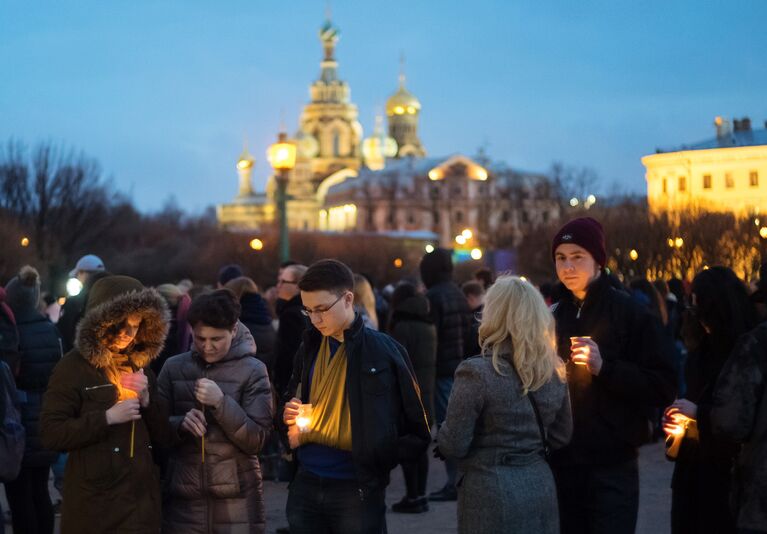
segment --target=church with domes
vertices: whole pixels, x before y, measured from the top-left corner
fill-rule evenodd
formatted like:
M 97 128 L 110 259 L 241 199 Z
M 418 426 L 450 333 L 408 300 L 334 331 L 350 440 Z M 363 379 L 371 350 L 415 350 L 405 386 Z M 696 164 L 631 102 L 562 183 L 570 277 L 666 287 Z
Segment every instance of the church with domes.
M 340 32 L 329 20 L 318 31 L 323 53 L 318 77 L 310 86 L 310 100 L 302 110 L 297 131 L 290 140 L 296 147 L 295 167 L 287 173 L 287 223 L 290 230 L 412 234 L 444 246 L 454 246 L 453 236 L 471 225 L 475 230 L 474 242 L 488 244 L 498 232 L 519 236 L 525 227 L 559 217 L 558 205 L 546 175 L 513 170 L 504 165 L 458 155 L 441 158 L 429 158 L 419 136 L 421 101 L 407 89 L 404 71 L 401 65 L 398 88 L 386 101 L 386 128 L 383 117 L 377 117 L 371 136 L 364 137 L 357 106 L 352 102 L 350 86 L 340 77 L 336 52 Z M 239 189 L 233 201 L 216 207 L 220 225 L 235 230 L 260 231 L 276 223 L 276 177 L 267 179 L 266 192 L 255 192 L 252 186 L 253 159 L 246 148 L 238 159 Z M 402 185 L 392 192 L 386 184 L 395 183 Z

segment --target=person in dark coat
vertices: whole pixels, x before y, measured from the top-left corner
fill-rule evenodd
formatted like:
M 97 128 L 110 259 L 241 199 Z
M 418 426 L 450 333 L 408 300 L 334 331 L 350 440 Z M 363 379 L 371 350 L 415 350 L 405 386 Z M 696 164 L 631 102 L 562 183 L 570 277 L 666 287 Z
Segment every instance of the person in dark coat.
M 61 311 L 61 315 L 56 325 L 61 335 L 64 353 L 68 352 L 74 347 L 77 325 L 84 315 L 88 298 L 88 294 L 93 284 L 101 278 L 109 275 L 105 268 L 103 261 L 97 256 L 89 254 L 80 258 L 75 266 L 69 274 L 70 277 L 76 278 L 82 285 L 81 291 L 76 295 L 68 297 Z
M 6 363 L 14 376 L 18 373 L 20 356 L 19 351 L 19 335 L 14 314 L 11 308 L 6 301 L 6 295 L 4 287 L 0 287 L 0 359 Z
M 714 435 L 711 428 L 711 413 L 714 389 L 723 366 L 730 356 L 739 338 L 757 325 L 757 315 L 745 286 L 731 270 L 724 267 L 713 267 L 698 274 L 692 282 L 692 308 L 685 313 L 683 331 L 689 354 L 686 364 L 687 393 L 666 409 L 664 416 L 665 427 L 668 432 L 676 430 L 680 423 L 690 421 L 677 455 L 672 482 L 672 534 L 726 534 L 735 532 L 735 521 L 729 509 L 730 470 L 739 448 L 738 444 L 726 438 Z
M 257 348 L 256 357 L 266 365 L 271 380 L 274 372 L 274 364 L 276 332 L 273 326 L 272 317 L 266 302 L 260 294 L 257 286 L 253 280 L 247 277 L 238 277 L 226 283 L 225 287 L 233 292 L 238 299 L 241 307 L 240 320 L 249 330 L 255 341 Z
M 510 531 L 522 534 L 559 534 L 556 485 L 545 456 L 548 448 L 561 448 L 569 441 L 572 431 L 572 418 L 564 365 L 556 353 L 554 320 L 537 288 L 517 277 L 502 276 L 488 289 L 486 310 L 481 320 L 482 356 L 467 359 L 458 367 L 445 421 L 439 431 L 437 442 L 440 453 L 459 459 L 463 479 L 459 488 L 458 513 L 458 531 L 462 534 L 493 534 Z
M 444 421 L 455 370 L 464 358 L 471 355 L 466 352 L 471 329 L 472 316 L 466 299 L 462 291 L 452 280 L 453 265 L 450 251 L 439 248 L 424 255 L 420 264 L 421 278 L 427 289 L 426 296 L 430 303 L 431 319 L 437 330 L 436 377 L 434 391 L 434 415 L 438 426 Z M 456 481 L 457 471 L 457 463 L 449 458 L 445 463 L 447 479 L 443 488 L 429 495 L 429 500 L 438 501 L 453 501 L 457 499 Z
M 161 524 L 161 511 L 159 474 L 152 457 L 151 443 L 169 444 L 170 435 L 167 415 L 158 402 L 156 377 L 148 365 L 161 351 L 167 332 L 169 316 L 166 303 L 156 290 L 145 288 L 139 281 L 129 277 L 116 275 L 99 279 L 91 289 L 85 315 L 80 323 L 74 349 L 65 355 L 55 368 L 44 396 L 40 420 L 42 444 L 45 448 L 69 452 L 64 479 L 61 527 L 61 534 L 78 534 L 126 532 L 158 532 Z
M 730 502 L 738 533 L 767 533 L 767 323 L 762 323 L 749 333 L 740 338 L 730 358 L 725 362 L 715 386 L 710 409 L 711 430 L 713 435 L 741 444 L 732 472 Z
M 410 361 L 404 348 L 390 337 L 364 326 L 362 318 L 353 311 L 353 275 L 349 267 L 335 260 L 321 260 L 311 266 L 300 281 L 301 297 L 313 327 L 306 332 L 296 360 L 288 391 L 299 391 L 297 396 L 286 400 L 282 412 L 290 447 L 296 451 L 299 469 L 290 485 L 286 511 L 291 534 L 331 533 L 379 534 L 385 531 L 385 492 L 392 469 L 402 461 L 415 461 L 426 449 L 430 441 L 429 429 Z M 312 404 L 311 414 L 303 413 L 305 404 Z
M 169 407 L 171 425 L 174 431 L 175 444 L 170 453 L 163 511 L 163 533 L 200 533 L 239 532 L 253 534 L 263 534 L 266 528 L 262 481 L 258 455 L 272 428 L 273 410 L 271 387 L 265 365 L 256 358 L 256 346 L 249 330 L 239 320 L 240 306 L 234 294 L 228 288 L 196 297 L 189 311 L 189 320 L 194 332 L 194 345 L 191 351 L 168 359 L 159 378 L 159 394 L 163 403 Z
M 660 322 L 624 292 L 618 289 L 605 271 L 606 255 L 603 227 L 593 218 L 578 218 L 564 225 L 553 238 L 551 251 L 558 276 L 564 287 L 560 300 L 552 306 L 557 328 L 557 344 L 560 357 L 566 362 L 572 403 L 574 430 L 570 444 L 552 455 L 552 466 L 557 483 L 561 529 L 562 533 L 634 533 L 639 502 L 638 447 L 650 439 L 652 431 L 649 416 L 655 409 L 667 406 L 674 399 L 676 379 L 671 356 L 664 350 Z
M 192 332 L 187 320 L 188 311 L 191 304 L 191 298 L 175 284 L 160 284 L 156 289 L 163 297 L 168 305 L 171 319 L 170 320 L 168 335 L 162 351 L 158 357 L 153 360 L 150 365 L 155 374 L 159 375 L 164 364 L 169 357 L 189 351 L 192 340 Z
M 49 471 L 57 456 L 56 452 L 44 449 L 40 443 L 39 420 L 43 395 L 54 367 L 62 357 L 62 347 L 57 328 L 38 311 L 40 296 L 40 278 L 38 272 L 30 266 L 25 266 L 6 286 L 7 299 L 16 319 L 19 336 L 20 365 L 16 381 L 17 387 L 22 394 L 21 415 L 26 434 L 25 449 L 21 472 L 16 480 L 5 484 L 15 532 L 52 534 L 54 525 L 54 513 L 48 489 Z
M 279 322 L 275 347 L 275 359 L 274 386 L 280 398 L 284 395 L 291 376 L 295 357 L 301 342 L 302 336 L 308 325 L 306 318 L 302 313 L 303 306 L 298 285 L 301 278 L 308 268 L 299 264 L 291 264 L 281 270 L 277 284 L 278 298 L 276 306 L 276 311 Z
M 471 280 L 462 284 L 461 288 L 467 300 L 472 317 L 472 321 L 466 343 L 466 349 L 465 351 L 467 356 L 472 356 L 480 354 L 479 336 L 478 336 L 480 321 L 484 306 L 485 290 L 480 282 L 475 280 Z
M 420 389 L 422 402 L 426 413 L 427 420 L 431 426 L 433 408 L 433 388 L 435 377 L 437 339 L 435 326 L 431 322 L 429 311 L 429 301 L 422 295 L 418 294 L 416 287 L 412 284 L 405 282 L 397 286 L 392 296 L 391 307 L 393 311 L 387 330 L 391 336 L 404 347 L 410 358 Z M 428 453 L 424 452 L 415 462 L 403 462 L 402 467 L 407 492 L 403 499 L 392 505 L 392 511 L 399 513 L 421 513 L 429 510 L 426 495 L 426 490 L 429 462 Z

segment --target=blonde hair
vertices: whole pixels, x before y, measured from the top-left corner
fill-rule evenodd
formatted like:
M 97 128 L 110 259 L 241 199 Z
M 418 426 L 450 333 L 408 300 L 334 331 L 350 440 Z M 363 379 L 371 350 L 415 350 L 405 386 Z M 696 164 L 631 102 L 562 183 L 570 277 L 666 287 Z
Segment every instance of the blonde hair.
M 563 383 L 566 378 L 564 364 L 557 354 L 554 318 L 544 301 L 539 291 L 529 283 L 515 276 L 500 276 L 487 292 L 479 332 L 480 343 L 483 356 L 491 355 L 493 367 L 498 374 L 505 375 L 500 366 L 502 359 L 513 366 L 518 372 L 525 395 L 529 391 L 535 391 L 549 381 L 555 372 Z
M 258 293 L 258 287 L 254 281 L 250 277 L 241 276 L 228 281 L 224 286 L 225 289 L 229 289 L 236 297 L 238 301 L 240 300 L 245 293 Z
M 372 324 L 377 328 L 379 324 L 375 306 L 375 296 L 372 287 L 367 279 L 361 275 L 357 274 L 354 274 L 354 285 L 353 289 L 354 299 L 354 303 L 364 308 Z

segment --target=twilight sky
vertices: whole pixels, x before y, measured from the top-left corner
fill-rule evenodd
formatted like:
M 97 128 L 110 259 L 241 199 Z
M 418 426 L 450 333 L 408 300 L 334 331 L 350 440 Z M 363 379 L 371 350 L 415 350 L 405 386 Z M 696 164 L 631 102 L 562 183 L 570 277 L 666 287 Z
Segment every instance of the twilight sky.
M 490 156 L 521 169 L 546 171 L 555 160 L 596 169 L 604 191 L 617 182 L 625 191 L 644 192 L 642 157 L 660 146 L 672 146 L 713 137 L 713 116 L 750 117 L 756 128 L 763 128 L 767 115 L 767 3 L 759 0 L 589 1 L 490 1 L 334 0 L 331 14 L 342 35 L 337 51 L 340 76 L 350 84 L 366 135 L 372 130 L 374 116 L 397 86 L 399 51 L 406 53 L 408 88 L 422 100 L 421 138 L 430 155 L 473 154 L 484 144 Z M 54 1 L 0 0 L 0 143 L 12 137 L 28 144 L 51 140 L 82 151 L 100 161 L 105 174 L 143 210 L 158 210 L 172 194 L 184 209 L 198 212 L 209 205 L 231 200 L 238 190 L 235 163 L 245 136 L 256 159 L 255 184 L 260 191 L 269 172 L 264 153 L 279 129 L 281 112 L 291 134 L 296 129 L 301 106 L 308 101 L 308 85 L 318 74 L 322 51 L 316 32 L 325 18 L 325 1 L 165 0 Z

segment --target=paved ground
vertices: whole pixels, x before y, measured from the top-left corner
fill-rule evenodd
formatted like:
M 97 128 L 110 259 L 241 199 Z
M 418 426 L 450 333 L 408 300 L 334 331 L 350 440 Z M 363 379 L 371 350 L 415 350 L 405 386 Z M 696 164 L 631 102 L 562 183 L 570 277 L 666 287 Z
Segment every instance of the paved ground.
M 641 450 L 640 461 L 640 508 L 637 534 L 664 534 L 670 532 L 670 479 L 673 465 L 665 460 L 662 443 L 646 446 Z M 424 514 L 410 515 L 387 513 L 388 531 L 392 534 L 406 533 L 429 534 L 452 534 L 456 532 L 456 510 L 455 503 L 432 503 L 430 511 Z M 286 526 L 284 510 L 287 494 L 286 483 L 265 482 L 268 533 L 274 533 L 279 526 Z M 387 493 L 387 503 L 391 504 L 399 500 L 404 494 L 404 485 L 400 468 L 393 473 L 391 485 Z M 431 468 L 429 485 L 430 491 L 437 489 L 444 483 L 444 472 L 441 462 L 433 461 Z M 3 509 L 8 510 L 3 488 L 0 493 Z M 58 496 L 53 489 L 52 494 Z

